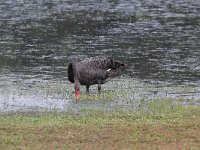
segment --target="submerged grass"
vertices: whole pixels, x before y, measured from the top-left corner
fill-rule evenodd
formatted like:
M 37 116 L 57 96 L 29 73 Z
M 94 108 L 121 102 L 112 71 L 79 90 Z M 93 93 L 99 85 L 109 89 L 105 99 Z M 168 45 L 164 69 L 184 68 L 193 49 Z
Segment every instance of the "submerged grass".
M 109 91 L 105 93 L 101 93 L 100 95 L 98 94 L 93 94 L 87 95 L 89 94 L 82 94 L 81 99 L 81 100 L 88 101 L 98 101 L 96 100 L 101 101 L 108 101 L 115 100 L 120 97 L 119 96 L 117 93 L 118 92 L 113 91 Z
M 132 101 L 144 99 L 153 99 L 164 98 L 169 97 L 178 99 L 183 102 L 189 102 L 186 100 L 194 98 L 192 100 L 198 103 L 199 95 L 200 90 L 199 87 L 187 86 L 168 86 L 160 84 L 159 85 L 143 82 L 139 80 L 135 79 L 120 77 L 115 79 L 114 79 L 103 85 L 102 86 L 102 91 L 101 95 L 98 95 L 97 89 L 97 85 L 91 86 L 90 89 L 90 94 L 88 95 L 87 96 L 85 86 L 81 86 L 81 100 L 84 101 L 104 101 L 123 100 L 127 102 Z M 75 96 L 74 85 L 68 82 L 52 81 L 44 85 L 43 90 L 40 90 L 41 93 L 47 97 L 49 97 L 65 99 L 71 100 L 75 98 Z M 38 92 L 37 88 L 30 91 L 34 91 Z
M 118 77 L 108 82 L 102 86 L 102 90 L 101 95 L 98 95 L 98 90 L 96 85 L 90 87 L 90 94 L 87 96 L 85 86 L 81 86 L 81 96 L 80 100 L 84 107 L 90 107 L 91 105 L 99 108 L 107 106 L 107 109 L 113 109 L 113 107 L 120 105 L 125 106 L 130 109 L 135 109 L 140 108 L 149 104 L 145 101 L 151 101 L 154 99 L 161 99 L 172 98 L 177 100 L 181 104 L 191 104 L 195 105 L 200 103 L 199 99 L 200 87 L 184 86 L 170 86 L 159 84 L 154 84 L 127 77 Z M 14 98 L 26 99 L 26 97 L 23 97 L 24 95 L 31 96 L 33 95 L 35 99 L 40 99 L 45 102 L 46 102 L 47 106 L 51 108 L 53 106 L 48 106 L 48 102 L 52 99 L 55 103 L 55 108 L 58 105 L 55 100 L 62 100 L 67 103 L 71 103 L 72 105 L 75 98 L 74 84 L 68 82 L 58 81 L 51 81 L 44 84 L 36 84 L 31 86 L 28 90 L 24 90 L 24 93 L 20 94 L 14 94 Z M 17 89 L 15 93 L 20 93 Z M 49 103 L 49 104 L 53 105 L 53 103 Z M 79 107 L 74 106 L 78 109 Z
M 178 105 L 171 99 L 156 99 L 158 100 L 145 101 L 143 106 L 142 106 L 136 110 L 127 110 L 123 107 L 119 107 L 112 111 L 106 111 L 102 109 L 95 110 L 93 109 L 83 109 L 78 112 L 71 111 L 63 113 L 44 113 L 35 115 L 27 114 L 21 114 L 0 115 L 0 149 L 145 149 L 200 149 L 200 106 L 184 106 Z

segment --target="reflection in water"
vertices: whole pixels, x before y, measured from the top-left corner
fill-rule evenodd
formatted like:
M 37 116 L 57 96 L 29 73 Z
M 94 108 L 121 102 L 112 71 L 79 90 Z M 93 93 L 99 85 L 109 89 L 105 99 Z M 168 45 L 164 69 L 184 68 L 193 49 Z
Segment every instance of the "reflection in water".
M 200 83 L 200 60 L 200 5 L 199 1 L 177 0 L 178 1 L 166 0 L 158 0 L 154 1 L 148 0 L 140 0 L 126 1 L 122 0 L 112 1 L 67 1 L 61 0 L 41 1 L 29 0 L 31 1 L 7 0 L 0 1 L 0 90 L 4 92 L 6 87 L 13 89 L 17 88 L 11 84 L 14 83 L 23 84 L 27 82 L 31 85 L 37 82 L 43 83 L 55 80 L 66 82 L 68 59 L 74 57 L 82 59 L 89 56 L 93 56 L 101 54 L 108 55 L 125 62 L 130 65 L 125 74 L 131 78 L 137 78 L 141 80 L 153 83 L 171 85 L 183 85 L 199 87 Z

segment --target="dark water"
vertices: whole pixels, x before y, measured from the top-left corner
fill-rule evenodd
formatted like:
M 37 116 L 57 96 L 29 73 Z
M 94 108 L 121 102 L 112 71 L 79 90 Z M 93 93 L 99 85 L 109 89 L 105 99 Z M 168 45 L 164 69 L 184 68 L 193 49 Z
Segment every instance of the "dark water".
M 196 0 L 131 0 L 127 1 L 123 0 L 104 1 L 90 0 L 44 0 L 40 1 L 34 0 L 0 0 L 0 87 L 1 110 L 7 107 L 13 105 L 12 111 L 16 104 L 20 109 L 25 107 L 44 107 L 41 103 L 45 102 L 44 108 L 49 107 L 55 100 L 55 107 L 61 108 L 73 102 L 70 96 L 59 101 L 59 98 L 48 97 L 47 103 L 45 98 L 39 98 L 35 95 L 53 81 L 58 81 L 61 85 L 67 83 L 67 67 L 69 58 L 74 57 L 82 59 L 89 56 L 104 55 L 108 55 L 127 63 L 129 66 L 125 73 L 127 80 L 131 81 L 136 79 L 142 82 L 146 82 L 163 87 L 172 86 L 184 86 L 193 87 L 192 91 L 183 93 L 194 98 L 199 98 L 200 76 L 200 1 Z M 35 93 L 31 93 L 33 87 L 37 89 Z M 156 89 L 156 92 L 163 91 L 162 89 Z M 179 92 L 175 91 L 173 97 Z M 17 100 L 15 105 L 13 100 Z M 75 107 L 74 105 L 69 107 Z

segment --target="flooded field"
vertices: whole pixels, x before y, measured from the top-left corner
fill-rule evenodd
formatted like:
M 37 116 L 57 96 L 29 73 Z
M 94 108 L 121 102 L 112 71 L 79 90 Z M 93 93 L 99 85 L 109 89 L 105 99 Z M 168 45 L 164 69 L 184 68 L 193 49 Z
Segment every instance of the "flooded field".
M 107 1 L 95 1 L 87 0 L 83 1 L 61 0 L 42 1 L 28 0 L 2 0 L 0 3 L 0 112 L 43 111 L 53 111 L 78 110 L 82 108 L 96 108 L 111 109 L 121 106 L 130 109 L 135 109 L 147 101 L 153 99 L 176 99 L 178 103 L 185 105 L 193 104 L 198 106 L 200 99 L 200 1 L 179 0 L 175 1 L 169 0 L 133 0 L 127 1 L 121 0 Z M 97 96 L 97 87 L 93 85 L 90 96 L 85 95 L 85 87 L 82 88 L 82 97 L 79 104 L 75 103 L 73 85 L 67 81 L 67 68 L 69 59 L 73 57 L 80 59 L 97 55 L 107 55 L 124 62 L 128 64 L 128 68 L 123 75 L 102 86 L 102 95 Z

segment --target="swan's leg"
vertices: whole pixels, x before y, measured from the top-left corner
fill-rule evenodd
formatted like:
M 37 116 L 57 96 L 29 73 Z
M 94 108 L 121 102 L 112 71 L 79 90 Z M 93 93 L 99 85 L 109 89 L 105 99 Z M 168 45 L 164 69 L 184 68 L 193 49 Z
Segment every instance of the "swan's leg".
M 89 94 L 89 85 L 86 85 L 86 93 Z
M 100 96 L 101 92 L 101 84 L 98 84 L 98 93 Z

